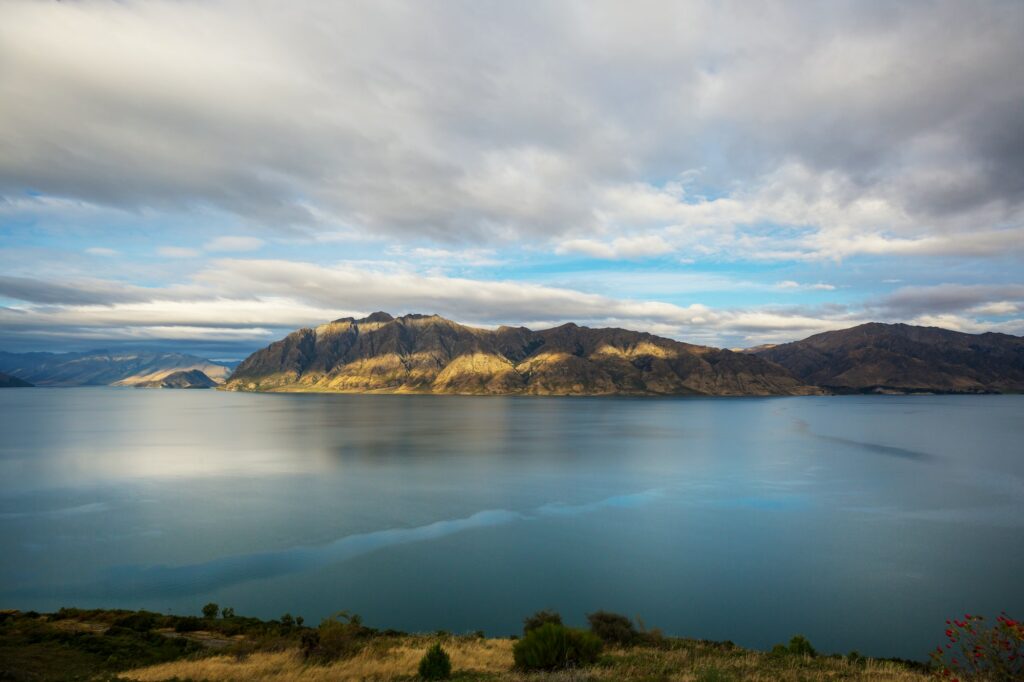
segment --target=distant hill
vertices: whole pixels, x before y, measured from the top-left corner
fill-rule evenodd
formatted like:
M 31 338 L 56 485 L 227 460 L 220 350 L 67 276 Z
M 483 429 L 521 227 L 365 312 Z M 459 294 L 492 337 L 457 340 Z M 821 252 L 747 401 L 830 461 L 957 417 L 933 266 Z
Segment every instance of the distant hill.
M 98 350 L 78 353 L 16 353 L 0 352 L 0 371 L 40 386 L 123 385 L 158 380 L 175 371 L 198 369 L 215 381 L 223 382 L 230 373 L 234 363 L 215 362 L 187 354 L 163 352 L 113 352 Z
M 894 324 L 869 323 L 848 329 L 817 334 L 801 341 L 752 350 L 753 354 L 783 366 L 804 382 L 820 386 L 835 392 L 944 392 L 951 393 L 1024 392 L 1024 338 L 1000 333 L 968 334 L 939 328 Z
M 32 387 L 33 384 L 13 376 L 0 372 L 0 388 L 28 387 Z
M 219 384 L 199 369 L 172 372 L 159 379 L 133 383 L 134 387 L 143 388 L 197 389 L 215 388 Z
M 818 392 L 793 378 L 785 369 L 752 355 L 690 344 L 625 329 L 592 329 L 571 324 L 540 331 L 508 327 L 491 330 L 468 327 L 434 315 L 408 315 L 397 318 L 381 311 L 362 319 L 344 318 L 317 327 L 299 330 L 246 358 L 225 384 L 229 390 L 568 395 L 794 395 Z

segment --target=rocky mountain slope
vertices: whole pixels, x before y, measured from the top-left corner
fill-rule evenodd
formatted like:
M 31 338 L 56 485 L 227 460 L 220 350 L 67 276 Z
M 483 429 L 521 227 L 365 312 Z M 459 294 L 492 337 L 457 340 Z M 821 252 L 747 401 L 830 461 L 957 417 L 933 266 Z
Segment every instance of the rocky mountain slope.
M 0 352 L 0 371 L 40 386 L 117 385 L 133 385 L 140 382 L 158 380 L 175 371 L 197 369 L 216 381 L 223 382 L 231 372 L 232 364 L 215 362 L 187 354 L 168 352 L 111 352 L 100 350 L 77 353 L 16 353 Z
M 783 366 L 805 383 L 817 385 L 835 392 L 947 392 L 951 393 L 1024 392 L 1024 338 L 999 333 L 969 334 L 939 328 L 892 324 L 870 323 L 848 329 L 818 334 L 803 340 L 762 349 L 752 349 L 754 354 Z
M 214 388 L 220 384 L 198 369 L 171 372 L 158 379 L 134 383 L 134 387 L 145 388 L 197 389 Z
M 229 390 L 566 395 L 789 395 L 813 393 L 817 390 L 804 385 L 779 366 L 752 355 L 688 344 L 639 332 L 617 329 L 592 329 L 571 324 L 540 331 L 508 327 L 491 330 L 468 327 L 434 315 L 408 315 L 398 318 L 379 312 L 362 319 L 343 318 L 314 328 L 301 329 L 243 360 L 225 385 Z
M 0 372 L 0 388 L 27 387 L 32 387 L 33 384 L 13 376 Z

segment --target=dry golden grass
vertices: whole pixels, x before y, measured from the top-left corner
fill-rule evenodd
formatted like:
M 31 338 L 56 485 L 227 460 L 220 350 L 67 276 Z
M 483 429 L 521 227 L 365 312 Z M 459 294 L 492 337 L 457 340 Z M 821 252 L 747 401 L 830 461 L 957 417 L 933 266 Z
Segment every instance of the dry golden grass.
M 307 664 L 298 650 L 255 653 L 241 659 L 230 655 L 172 662 L 122 673 L 122 678 L 147 682 L 179 678 L 203 680 L 240 680 L 261 682 L 299 680 L 314 682 L 333 680 L 386 680 L 415 676 L 420 659 L 435 639 L 413 637 L 375 642 L 352 658 L 325 665 Z M 449 639 L 442 644 L 450 656 L 455 670 L 483 673 L 501 673 L 512 667 L 511 639 Z
M 440 641 L 450 656 L 458 679 L 480 679 L 514 682 L 568 682 L 630 680 L 677 682 L 733 681 L 776 682 L 819 682 L 867 680 L 883 682 L 924 682 L 928 676 L 893 663 L 871 661 L 853 665 L 844 659 L 815 658 L 773 658 L 763 653 L 740 650 L 725 650 L 697 643 L 669 650 L 640 648 L 629 650 L 610 650 L 600 665 L 591 668 L 552 674 L 522 674 L 512 670 L 512 639 L 445 638 Z M 267 682 L 358 680 L 379 681 L 415 678 L 419 660 L 436 637 L 411 637 L 376 639 L 354 658 L 325 665 L 306 664 L 298 650 L 259 652 L 240 658 L 228 655 L 180 661 L 133 670 L 122 674 L 122 678 L 142 682 L 157 682 L 176 678 L 193 680 Z

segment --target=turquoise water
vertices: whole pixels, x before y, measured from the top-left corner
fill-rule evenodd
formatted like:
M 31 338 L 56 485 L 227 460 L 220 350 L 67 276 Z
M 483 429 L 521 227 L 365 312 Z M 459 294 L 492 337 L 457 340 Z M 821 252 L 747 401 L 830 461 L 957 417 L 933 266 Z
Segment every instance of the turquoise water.
M 525 614 L 551 607 L 581 625 L 587 612 L 602 608 L 636 616 L 670 634 L 725 640 L 760 649 L 803 632 L 821 650 L 921 658 L 941 640 L 945 618 L 966 612 L 1024 614 L 1024 396 L 896 396 L 727 399 L 492 398 L 425 396 L 258 395 L 216 392 L 85 388 L 0 390 L 0 608 L 121 607 L 196 614 L 207 601 L 233 606 L 239 614 L 276 617 L 287 611 L 313 622 L 341 608 L 360 613 L 369 625 L 417 631 L 482 629 L 492 635 L 516 633 Z

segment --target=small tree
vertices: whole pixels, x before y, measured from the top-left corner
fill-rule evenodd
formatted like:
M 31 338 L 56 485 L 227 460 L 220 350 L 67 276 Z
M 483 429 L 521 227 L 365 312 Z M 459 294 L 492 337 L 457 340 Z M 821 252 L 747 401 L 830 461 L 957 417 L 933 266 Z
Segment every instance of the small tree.
M 547 623 L 553 623 L 559 625 L 563 624 L 560 614 L 554 611 L 545 609 L 538 611 L 532 615 L 524 619 L 523 630 L 525 635 L 531 631 L 538 628 Z
M 224 619 L 229 619 L 235 617 L 235 610 L 231 607 L 223 607 L 221 610 L 221 617 Z
M 772 649 L 770 653 L 774 656 L 805 656 L 814 657 L 818 655 L 815 649 L 804 635 L 797 634 L 792 637 L 788 645 L 776 644 Z
M 591 631 L 607 644 L 626 646 L 636 643 L 638 635 L 633 623 L 628 617 L 618 614 L 602 611 L 598 611 L 587 615 Z
M 288 628 L 292 627 L 295 623 L 293 616 L 289 613 L 285 613 L 280 617 L 280 621 L 283 626 Z
M 806 637 L 798 634 L 793 636 L 790 641 L 788 647 L 790 653 L 795 655 L 815 657 L 817 653 L 815 649 Z
M 323 620 L 315 633 L 304 632 L 302 638 L 304 655 L 308 658 L 325 662 L 353 656 L 363 647 L 365 640 L 372 631 L 362 625 L 359 615 L 340 612 Z
M 596 662 L 602 648 L 601 639 L 589 632 L 572 629 L 556 623 L 549 622 L 531 631 L 513 645 L 513 656 L 516 668 L 524 671 L 541 670 L 556 670 L 587 666 Z
M 219 611 L 219 606 L 215 603 L 211 602 L 202 607 L 202 611 L 203 617 L 210 620 L 215 619 Z
M 300 627 L 303 626 L 304 622 L 304 618 L 301 616 L 296 616 L 295 621 L 296 625 Z
M 425 680 L 442 680 L 450 678 L 452 669 L 450 657 L 441 646 L 440 643 L 436 643 L 429 648 L 419 662 L 418 671 L 419 676 Z

